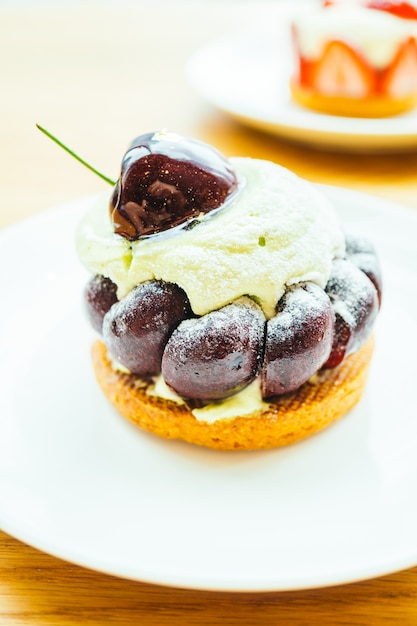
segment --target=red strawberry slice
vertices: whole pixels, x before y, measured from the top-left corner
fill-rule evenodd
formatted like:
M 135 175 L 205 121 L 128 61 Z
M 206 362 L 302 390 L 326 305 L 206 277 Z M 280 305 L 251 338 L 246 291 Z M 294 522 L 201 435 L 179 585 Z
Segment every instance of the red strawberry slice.
M 323 53 L 322 57 L 318 62 L 314 75 L 312 87 L 319 92 L 328 95 L 358 98 L 365 97 L 374 91 L 375 81 L 375 73 L 371 66 L 369 66 L 365 59 L 354 51 L 350 46 L 341 41 L 331 41 L 327 45 Z
M 400 98 L 408 96 L 417 91 L 417 45 L 414 38 L 410 38 L 401 45 L 393 61 L 383 75 L 381 85 L 382 91 L 393 98 Z

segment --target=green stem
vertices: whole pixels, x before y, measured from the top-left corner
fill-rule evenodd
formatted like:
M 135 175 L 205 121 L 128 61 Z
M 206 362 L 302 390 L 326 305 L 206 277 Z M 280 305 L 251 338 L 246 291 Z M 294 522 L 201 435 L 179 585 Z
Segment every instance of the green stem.
M 96 169 L 84 160 L 64 144 L 57 138 L 44 128 L 38 124 L 35 126 L 43 133 L 52 140 L 83 165 L 102 179 L 113 186 L 117 183 L 116 182 L 103 174 Z

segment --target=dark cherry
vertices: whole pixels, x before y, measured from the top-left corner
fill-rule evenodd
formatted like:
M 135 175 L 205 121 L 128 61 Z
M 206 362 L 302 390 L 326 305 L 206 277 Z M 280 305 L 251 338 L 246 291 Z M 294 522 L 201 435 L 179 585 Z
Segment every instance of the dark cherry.
M 160 374 L 162 355 L 166 343 L 174 328 L 183 320 L 191 315 L 190 305 L 187 297 L 183 290 L 176 285 L 159 281 L 149 281 L 135 287 L 127 296 L 112 306 L 104 318 L 103 325 L 103 338 L 113 358 L 138 376 L 145 377 Z
M 242 298 L 220 309 L 209 313 L 199 318 L 182 322 L 173 333 L 166 346 L 162 361 L 162 372 L 165 382 L 182 397 L 203 400 L 216 400 L 228 397 L 241 390 L 255 378 L 258 373 L 262 361 L 265 326 L 265 319 L 260 307 L 247 298 Z
M 366 274 L 350 261 L 340 259 L 333 262 L 332 272 L 325 289 L 330 298 L 336 315 L 334 340 L 331 353 L 324 367 L 333 368 L 340 364 L 346 356 L 360 348 L 366 341 L 370 335 L 379 307 L 377 291 L 373 283 Z
M 372 282 L 377 290 L 378 295 L 379 307 L 381 306 L 382 294 L 382 275 L 378 257 L 373 244 L 363 237 L 357 237 L 350 234 L 346 236 L 346 258 L 354 264 L 365 273 Z
M 277 314 L 267 322 L 267 328 L 264 361 L 262 372 L 262 397 L 269 397 L 286 393 L 297 389 L 314 375 L 322 366 L 329 357 L 332 345 L 334 328 L 334 314 L 329 297 L 325 293 L 322 288 L 312 283 L 304 283 L 288 289 L 277 305 Z
M 84 298 L 88 317 L 92 326 L 100 335 L 102 331 L 103 318 L 110 308 L 114 304 L 118 301 L 117 294 L 117 287 L 110 279 L 97 274 L 89 280 L 84 290 Z
M 116 233 L 130 240 L 134 240 L 165 231 L 182 224 L 185 226 L 197 217 L 221 207 L 237 186 L 237 179 L 227 159 L 219 152 L 209 145 L 194 139 L 162 131 L 140 136 L 132 142 L 122 161 L 121 174 L 114 191 L 110 205 L 111 218 Z

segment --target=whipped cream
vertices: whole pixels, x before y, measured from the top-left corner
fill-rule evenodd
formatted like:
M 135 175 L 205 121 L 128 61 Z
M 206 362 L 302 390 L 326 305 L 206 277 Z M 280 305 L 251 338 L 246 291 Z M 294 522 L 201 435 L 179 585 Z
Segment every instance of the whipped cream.
M 381 69 L 390 64 L 397 52 L 400 45 L 410 37 L 417 38 L 417 22 L 413 20 L 403 19 L 384 11 L 367 8 L 354 3 L 350 3 L 321 8 L 317 7 L 307 8 L 298 14 L 293 20 L 298 45 L 302 56 L 307 59 L 316 60 L 320 58 L 326 45 L 329 41 L 340 40 L 359 50 L 373 67 Z
M 148 280 L 158 279 L 177 284 L 186 292 L 194 313 L 200 315 L 219 308 L 245 295 L 253 297 L 260 305 L 268 319 L 274 315 L 276 304 L 285 291 L 286 286 L 308 280 L 324 287 L 329 277 L 333 258 L 344 256 L 344 236 L 332 207 L 316 187 L 284 168 L 268 161 L 237 157 L 230 159 L 239 180 L 239 190 L 224 209 L 212 216 L 206 216 L 190 230 L 177 230 L 169 234 L 131 242 L 114 233 L 109 214 L 108 201 L 103 198 L 91 209 L 80 224 L 76 234 L 76 247 L 81 261 L 90 271 L 110 278 L 118 286 L 118 297 L 122 298 L 136 285 Z

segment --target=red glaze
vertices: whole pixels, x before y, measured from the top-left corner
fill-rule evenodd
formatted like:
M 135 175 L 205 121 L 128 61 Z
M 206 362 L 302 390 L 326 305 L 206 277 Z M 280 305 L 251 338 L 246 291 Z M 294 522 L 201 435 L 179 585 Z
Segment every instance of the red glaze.
M 417 8 L 408 2 L 391 0 L 371 0 L 366 3 L 367 8 L 385 11 L 403 19 L 417 20 Z
M 400 18 L 406 19 L 417 20 L 417 8 L 414 3 L 402 1 L 403 0 L 356 0 L 356 3 L 365 7 L 366 8 L 378 10 L 390 13 Z M 343 4 L 352 4 L 352 0 L 323 0 L 323 6 L 326 7 Z

